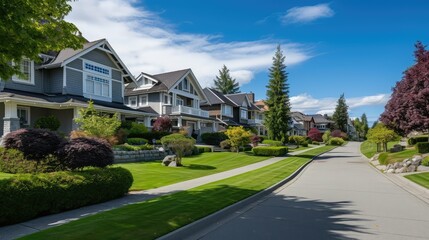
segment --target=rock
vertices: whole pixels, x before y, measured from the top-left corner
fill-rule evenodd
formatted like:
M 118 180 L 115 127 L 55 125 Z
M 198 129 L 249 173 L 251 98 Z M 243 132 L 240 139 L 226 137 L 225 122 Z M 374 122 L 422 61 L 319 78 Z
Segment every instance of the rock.
M 407 161 L 404 161 L 402 165 L 405 167 L 406 167 L 410 166 L 412 162 L 409 160 L 405 160 Z
M 410 160 L 412 161 L 412 165 L 413 165 L 417 166 L 421 164 L 422 160 L 422 157 L 420 156 L 415 156 Z
M 409 167 L 408 165 L 407 172 L 415 172 L 417 170 L 417 166 L 413 165 L 410 165 Z
M 403 173 L 407 172 L 407 167 L 401 167 L 403 168 L 399 168 L 395 170 L 395 173 Z
M 167 157 L 166 155 L 162 161 L 162 165 L 169 166 L 171 162 L 175 162 L 176 156 L 177 155 L 167 155 Z
M 395 171 L 396 170 L 392 168 L 390 169 L 389 169 L 385 172 L 388 173 L 394 173 Z
M 394 168 L 397 169 L 402 167 L 402 163 L 401 162 L 397 162 L 395 163 L 394 164 Z
M 168 164 L 168 167 L 177 167 L 177 163 L 175 160 L 171 162 Z
M 393 169 L 393 165 L 392 164 L 388 164 L 386 167 L 386 171 L 390 169 Z

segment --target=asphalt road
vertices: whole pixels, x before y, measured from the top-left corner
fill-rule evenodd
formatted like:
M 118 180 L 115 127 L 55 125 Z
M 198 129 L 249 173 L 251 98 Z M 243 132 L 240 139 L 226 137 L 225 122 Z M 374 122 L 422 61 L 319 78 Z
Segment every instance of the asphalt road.
M 429 205 L 404 190 L 396 185 L 369 165 L 367 161 L 359 154 L 359 143 L 352 142 L 346 146 L 337 148 L 319 157 L 292 182 L 286 185 L 264 199 L 217 223 L 195 232 L 189 239 L 220 239 L 224 240 L 233 239 L 349 239 L 429 239 Z

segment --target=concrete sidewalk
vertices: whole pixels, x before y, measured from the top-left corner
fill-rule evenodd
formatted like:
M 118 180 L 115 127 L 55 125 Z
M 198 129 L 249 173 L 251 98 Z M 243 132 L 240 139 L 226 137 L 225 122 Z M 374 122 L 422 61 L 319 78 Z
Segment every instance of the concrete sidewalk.
M 267 166 L 286 158 L 284 157 L 275 157 L 263 161 L 238 168 L 198 178 L 158 188 L 148 190 L 131 192 L 127 195 L 121 198 L 98 204 L 88 206 L 56 214 L 45 216 L 21 223 L 2 227 L 0 227 L 0 240 L 13 239 L 27 235 L 38 231 L 57 226 L 91 215 L 117 208 L 127 205 L 145 201 L 157 197 L 194 188 L 209 183 L 224 179 Z M 317 146 L 313 148 L 289 153 L 288 155 L 297 155 L 306 151 L 317 148 L 322 146 Z

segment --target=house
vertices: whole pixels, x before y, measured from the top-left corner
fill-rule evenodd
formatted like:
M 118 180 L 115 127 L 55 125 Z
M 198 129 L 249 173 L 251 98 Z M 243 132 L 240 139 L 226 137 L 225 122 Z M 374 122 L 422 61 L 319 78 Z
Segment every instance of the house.
M 291 112 L 291 120 L 290 124 L 291 130 L 291 135 L 295 135 L 306 136 L 311 128 L 315 127 L 315 120 L 311 115 L 307 115 L 300 112 Z
M 124 105 L 124 92 L 125 84 L 136 82 L 133 76 L 106 39 L 84 43 L 82 49 L 64 49 L 58 52 L 40 54 L 40 62 L 35 62 L 25 58 L 20 64 L 22 76 L 14 76 L 6 81 L 1 81 L 0 88 L 0 115 L 2 120 L 0 127 L 0 136 L 21 128 L 33 127 L 35 121 L 41 117 L 52 115 L 58 118 L 61 123 L 59 131 L 66 133 L 78 128 L 73 119 L 78 117 L 79 109 L 86 106 L 91 98 L 94 102 L 94 107 L 99 110 L 108 113 L 118 112 L 122 119 L 129 117 L 147 119 L 155 114 L 142 111 L 138 111 Z
M 147 123 L 150 127 L 158 116 L 168 115 L 172 120 L 174 129 L 186 129 L 190 135 L 194 133 L 200 134 L 206 132 L 211 132 L 215 131 L 214 120 L 209 116 L 209 112 L 200 108 L 200 103 L 208 100 L 198 81 L 190 68 L 176 71 L 152 75 L 142 72 L 137 78 L 135 82 L 130 82 L 125 88 L 125 103 L 128 107 L 145 112 L 149 112 L 154 114 Z
M 220 130 L 224 130 L 229 126 L 239 126 L 240 124 L 234 120 L 234 110 L 233 112 L 234 107 L 238 107 L 238 105 L 231 100 L 222 93 L 212 88 L 204 88 L 203 90 L 208 100 L 201 103 L 201 108 L 209 112 L 209 116 L 216 119 L 216 129 Z
M 328 119 L 327 116 L 328 115 L 315 114 L 313 115 L 308 115 L 314 118 L 314 127 L 316 127 L 319 131 L 323 133 L 323 132 L 330 129 L 332 124 L 335 122 L 333 121 Z

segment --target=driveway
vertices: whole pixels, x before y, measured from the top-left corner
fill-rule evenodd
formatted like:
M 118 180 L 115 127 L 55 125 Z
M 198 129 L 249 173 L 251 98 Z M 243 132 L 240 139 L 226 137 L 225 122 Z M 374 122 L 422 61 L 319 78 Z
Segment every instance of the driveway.
M 390 239 L 429 239 L 429 205 L 404 190 L 393 183 L 368 164 L 367 160 L 360 156 L 359 143 L 350 142 L 347 146 L 337 148 L 330 152 L 322 155 L 318 158 L 293 182 L 286 185 L 264 199 L 218 223 L 201 230 L 188 239 L 247 239 Z

